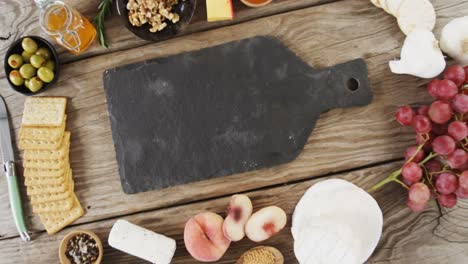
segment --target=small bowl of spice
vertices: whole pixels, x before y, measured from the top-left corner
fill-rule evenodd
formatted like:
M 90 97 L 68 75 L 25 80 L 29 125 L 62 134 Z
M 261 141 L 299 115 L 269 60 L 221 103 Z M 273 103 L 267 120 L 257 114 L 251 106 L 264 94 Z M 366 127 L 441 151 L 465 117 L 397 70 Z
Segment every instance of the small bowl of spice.
M 94 233 L 89 231 L 80 230 L 76 230 L 68 234 L 61 242 L 59 250 L 59 256 L 61 264 L 100 264 L 102 259 L 103 252 L 103 248 L 102 243 L 98 236 Z

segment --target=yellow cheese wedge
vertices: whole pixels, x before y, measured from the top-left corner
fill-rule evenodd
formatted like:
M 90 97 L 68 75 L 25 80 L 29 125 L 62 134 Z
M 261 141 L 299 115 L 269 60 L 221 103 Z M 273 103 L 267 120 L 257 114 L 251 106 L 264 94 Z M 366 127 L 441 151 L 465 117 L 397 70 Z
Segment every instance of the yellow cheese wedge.
M 231 0 L 206 0 L 207 12 L 207 21 L 209 22 L 225 20 L 232 20 L 234 15 L 233 12 L 232 4 Z

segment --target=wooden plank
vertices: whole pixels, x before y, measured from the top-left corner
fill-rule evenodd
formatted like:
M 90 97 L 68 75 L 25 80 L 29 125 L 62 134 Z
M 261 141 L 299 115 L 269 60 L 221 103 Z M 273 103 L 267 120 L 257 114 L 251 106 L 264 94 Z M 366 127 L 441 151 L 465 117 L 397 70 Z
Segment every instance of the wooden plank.
M 434 263 L 464 263 L 468 256 L 468 248 L 466 244 L 468 236 L 468 229 L 464 221 L 468 216 L 467 201 L 461 201 L 456 208 L 440 212 L 435 202 L 430 202 L 427 209 L 421 213 L 413 213 L 405 205 L 406 191 L 397 184 L 389 184 L 379 191 L 373 194 L 383 211 L 384 219 L 383 235 L 377 248 L 368 263 L 422 263 L 427 264 Z M 34 237 L 34 241 L 27 245 L 17 238 L 0 241 L 0 263 L 54 263 L 58 261 L 57 253 L 59 242 L 68 232 L 78 229 L 90 230 L 97 233 L 105 244 L 103 263 L 142 263 L 142 260 L 111 248 L 107 243 L 108 234 L 113 224 L 117 219 L 110 219 L 89 224 L 74 226 L 52 236 L 42 233 Z M 242 253 L 250 248 L 260 245 L 270 245 L 279 249 L 285 255 L 285 264 L 297 263 L 293 250 L 293 239 L 290 233 L 291 217 L 296 204 L 304 192 L 315 183 L 324 179 L 317 179 L 289 185 L 251 192 L 247 193 L 253 202 L 254 210 L 271 205 L 278 205 L 288 213 L 288 223 L 286 228 L 277 235 L 262 243 L 253 243 L 246 238 L 239 242 L 232 243 L 226 254 L 218 263 L 234 263 Z M 195 263 L 194 259 L 190 257 L 184 246 L 183 237 L 184 224 L 191 216 L 204 211 L 213 211 L 223 216 L 230 197 L 216 199 L 122 217 L 125 219 L 146 228 L 173 238 L 177 240 L 177 248 L 175 257 L 172 263 Z M 338 175 L 332 177 L 348 180 L 365 189 L 369 188 L 401 165 L 399 162 L 389 164 Z
M 404 37 L 399 31 L 393 18 L 384 14 L 366 1 L 350 0 L 345 3 L 339 2 L 261 19 L 222 29 L 218 29 L 136 49 L 114 53 L 65 65 L 59 84 L 43 95 L 66 95 L 70 97 L 68 127 L 72 131 L 71 158 L 78 196 L 87 209 L 87 214 L 78 221 L 82 223 L 204 199 L 260 188 L 368 165 L 403 157 L 403 150 L 414 142 L 413 132 L 398 126 L 393 120 L 393 113 L 398 105 L 405 104 L 417 105 L 429 100 L 423 88 L 425 81 L 406 76 L 398 76 L 389 72 L 387 62 L 397 56 Z M 115 159 L 101 79 L 102 73 L 107 68 L 151 58 L 197 49 L 229 41 L 262 34 L 275 35 L 308 63 L 317 67 L 325 67 L 356 58 L 363 57 L 369 65 L 369 74 L 375 98 L 369 107 L 335 110 L 322 114 L 301 155 L 291 163 L 267 169 L 135 195 L 124 195 L 121 189 Z M 437 32 L 450 17 L 457 17 L 468 13 L 468 2 L 459 0 L 449 5 L 440 0 L 435 2 L 440 17 Z M 14 127 L 19 128 L 24 97 L 17 94 L 9 94 L 6 99 Z M 10 214 L 1 214 L 0 221 L 4 227 L 0 231 L 0 236 L 7 237 L 16 235 Z M 9 211 L 6 186 L 0 176 L 0 210 Z M 28 222 L 34 231 L 44 229 L 27 207 Z M 3 78 L 0 82 L 0 94 L 9 93 Z
M 184 32 L 180 32 L 180 36 L 206 30 L 239 23 L 250 20 L 263 17 L 335 1 L 337 0 L 276 0 L 269 5 L 261 8 L 249 8 L 237 0 L 232 1 L 235 12 L 235 20 L 229 21 L 210 23 L 206 22 L 206 4 L 205 0 L 197 1 L 196 11 L 191 23 Z M 50 39 L 41 29 L 39 23 L 39 11 L 32 1 L 26 0 L 18 0 L 16 1 L 7 1 L 0 4 L 2 15 L 0 19 L 0 57 L 3 57 L 6 51 L 13 41 L 24 35 L 37 35 Z M 151 43 L 140 39 L 127 30 L 120 20 L 114 7 L 112 15 L 106 21 L 106 32 L 110 46 L 109 49 L 101 48 L 96 41 L 83 55 L 76 56 L 68 52 L 63 48 L 56 45 L 60 56 L 60 60 L 64 63 L 103 54 L 150 44 Z M 72 5 L 91 21 L 97 13 L 97 8 L 100 1 L 73 1 Z M 5 76 L 2 70 L 0 77 Z

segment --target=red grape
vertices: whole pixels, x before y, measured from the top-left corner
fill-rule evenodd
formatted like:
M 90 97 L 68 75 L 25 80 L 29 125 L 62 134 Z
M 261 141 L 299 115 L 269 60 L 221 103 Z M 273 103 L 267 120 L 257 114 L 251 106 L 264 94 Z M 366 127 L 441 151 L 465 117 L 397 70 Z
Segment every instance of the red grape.
M 461 149 L 456 149 L 456 150 L 449 155 L 448 154 L 447 161 L 451 168 L 455 169 L 459 169 L 463 167 L 467 164 L 468 160 L 468 153 Z
M 416 115 L 413 119 L 412 125 L 416 132 L 420 134 L 423 134 L 428 133 L 431 131 L 432 127 L 431 121 L 427 117 L 420 115 Z
M 464 68 L 465 74 L 465 78 L 466 76 L 465 80 L 465 84 L 468 84 L 468 66 L 465 66 Z
M 434 79 L 428 83 L 427 88 L 427 92 L 435 99 L 439 99 L 438 94 L 438 87 L 441 80 L 439 79 Z
M 452 109 L 449 103 L 442 101 L 434 101 L 431 105 L 429 111 L 429 116 L 432 121 L 439 124 L 443 124 L 447 122 L 452 118 L 453 114 L 453 113 Z
M 434 123 L 433 125 L 432 123 L 432 132 L 436 135 L 444 135 L 448 133 L 448 125 L 446 124 L 438 124 Z
M 454 121 L 450 123 L 448 127 L 448 134 L 453 138 L 458 141 L 460 141 L 466 137 L 468 136 L 468 127 L 464 122 L 458 121 Z
M 436 91 L 436 92 L 438 99 L 443 100 L 449 100 L 453 98 L 454 96 L 458 94 L 458 88 L 456 84 L 453 81 L 449 80 L 442 80 L 438 83 L 438 87 Z
M 432 149 L 432 142 L 434 137 L 435 136 L 431 133 L 427 134 L 416 134 L 416 143 L 419 145 L 424 144 L 423 149 L 427 151 L 433 150 Z M 427 135 L 429 135 L 429 138 L 426 142 Z
M 455 96 L 452 102 L 453 109 L 457 112 L 463 114 L 468 112 L 468 95 L 464 94 L 459 94 Z
M 438 172 L 442 170 L 442 165 L 438 160 L 434 159 L 432 159 L 424 164 L 424 166 L 430 174 L 431 173 Z
M 422 105 L 424 106 L 420 106 L 417 111 L 418 114 L 423 116 L 428 117 L 429 106 L 427 105 Z
M 464 189 L 468 191 L 468 171 L 463 171 L 460 176 L 459 179 L 459 184 L 460 188 Z
M 413 203 L 419 204 L 423 204 L 427 202 L 430 198 L 431 195 L 429 189 L 424 183 L 419 182 L 414 184 L 410 187 L 408 194 L 408 200 L 412 202 Z
M 413 162 L 407 162 L 402 168 L 402 174 L 403 178 L 410 182 L 417 182 L 422 178 L 423 172 L 421 168 L 417 163 Z
M 407 206 L 414 212 L 420 212 L 424 210 L 426 206 L 427 201 L 426 203 L 420 203 L 422 204 L 415 203 L 408 199 L 407 202 Z
M 409 106 L 403 106 L 399 108 L 395 115 L 396 120 L 402 125 L 404 126 L 408 126 L 412 124 L 413 119 L 415 115 L 415 113 L 411 107 Z
M 418 146 L 413 146 L 406 149 L 405 157 L 406 161 L 407 161 L 414 156 L 414 158 L 410 161 L 417 163 L 421 161 L 425 158 L 425 154 L 423 150 L 419 150 L 415 156 L 416 151 L 418 148 Z
M 458 186 L 458 177 L 450 173 L 441 173 L 437 178 L 435 186 L 438 192 L 442 194 L 448 194 L 453 193 L 457 190 Z
M 465 81 L 466 76 L 464 68 L 458 65 L 452 65 L 445 70 L 444 77 L 445 79 L 453 81 L 457 86 L 458 87 L 460 87 Z
M 445 194 L 440 194 L 437 198 L 441 206 L 447 208 L 451 208 L 455 206 L 457 202 L 457 197 L 453 192 L 452 194 L 444 195 Z
M 402 178 L 403 182 L 408 186 L 410 186 L 414 184 L 415 182 L 410 181 L 404 178 Z
M 463 199 L 468 199 L 468 189 L 463 189 L 459 187 L 455 193 L 456 194 L 458 198 Z
M 455 150 L 456 146 L 455 141 L 449 136 L 444 135 L 446 136 L 440 136 L 436 137 L 432 143 L 433 150 L 437 153 L 443 155 L 447 155 L 451 153 Z

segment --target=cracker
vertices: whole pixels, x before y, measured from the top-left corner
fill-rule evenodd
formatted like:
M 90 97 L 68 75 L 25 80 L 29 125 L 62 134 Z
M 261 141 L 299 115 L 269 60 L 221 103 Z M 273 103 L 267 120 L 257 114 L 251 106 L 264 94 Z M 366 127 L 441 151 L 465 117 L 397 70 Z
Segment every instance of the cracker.
M 24 139 L 20 139 L 18 145 L 19 149 L 24 150 L 29 150 L 27 149 L 34 150 L 56 150 L 60 147 L 63 138 L 60 139 L 56 141 L 46 140 L 40 140 Z
M 67 173 L 68 173 L 69 167 L 65 167 L 67 168 L 53 169 L 45 169 L 29 168 L 25 168 L 24 171 L 24 176 L 27 177 L 39 177 L 43 178 L 56 177 L 60 177 Z
M 61 212 L 43 213 L 39 214 L 41 221 L 43 224 L 49 235 L 54 234 L 75 221 L 83 215 L 84 211 L 75 194 L 73 194 L 73 202 L 74 200 L 73 206 L 70 210 Z
M 74 201 L 72 196 L 69 197 L 63 200 L 54 201 L 45 203 L 33 204 L 33 213 L 40 213 L 57 212 L 61 212 L 70 210 L 73 207 Z
M 23 160 L 23 167 L 26 168 L 50 169 L 58 169 L 69 166 L 69 160 L 68 155 L 64 158 L 66 159 L 52 160 L 46 160 L 48 159 L 42 160 Z
M 64 117 L 66 108 L 66 104 L 67 100 L 65 97 L 28 97 L 25 101 L 22 122 L 22 126 L 30 126 L 37 127 L 52 126 L 59 127 L 63 122 Z
M 68 189 L 69 185 L 69 181 L 71 181 L 72 175 L 72 173 L 70 169 L 69 172 L 64 182 L 64 183 L 56 185 L 41 185 L 27 186 L 27 194 L 30 196 L 43 194 L 58 193 L 64 192 Z
M 58 141 L 59 139 L 63 137 L 65 130 L 66 118 L 66 114 L 63 121 L 63 123 L 58 127 L 29 127 L 25 126 L 21 127 L 19 132 L 19 136 L 21 139 L 44 140 Z
M 25 150 L 23 155 L 23 159 L 26 160 L 54 160 L 63 159 L 69 154 L 70 142 L 70 132 L 66 131 L 63 136 L 63 139 L 60 146 L 57 150 Z
M 65 182 L 66 179 L 65 176 L 62 176 L 58 177 L 49 177 L 45 178 L 39 177 L 25 177 L 25 180 L 24 185 L 27 186 L 32 186 L 51 185 L 59 185 Z
M 44 203 L 62 200 L 66 199 L 72 196 L 72 195 L 74 191 L 74 185 L 73 181 L 70 181 L 69 185 L 69 189 L 64 192 L 58 193 L 54 193 L 44 194 L 34 195 L 29 197 L 32 205 L 38 204 L 40 203 Z

